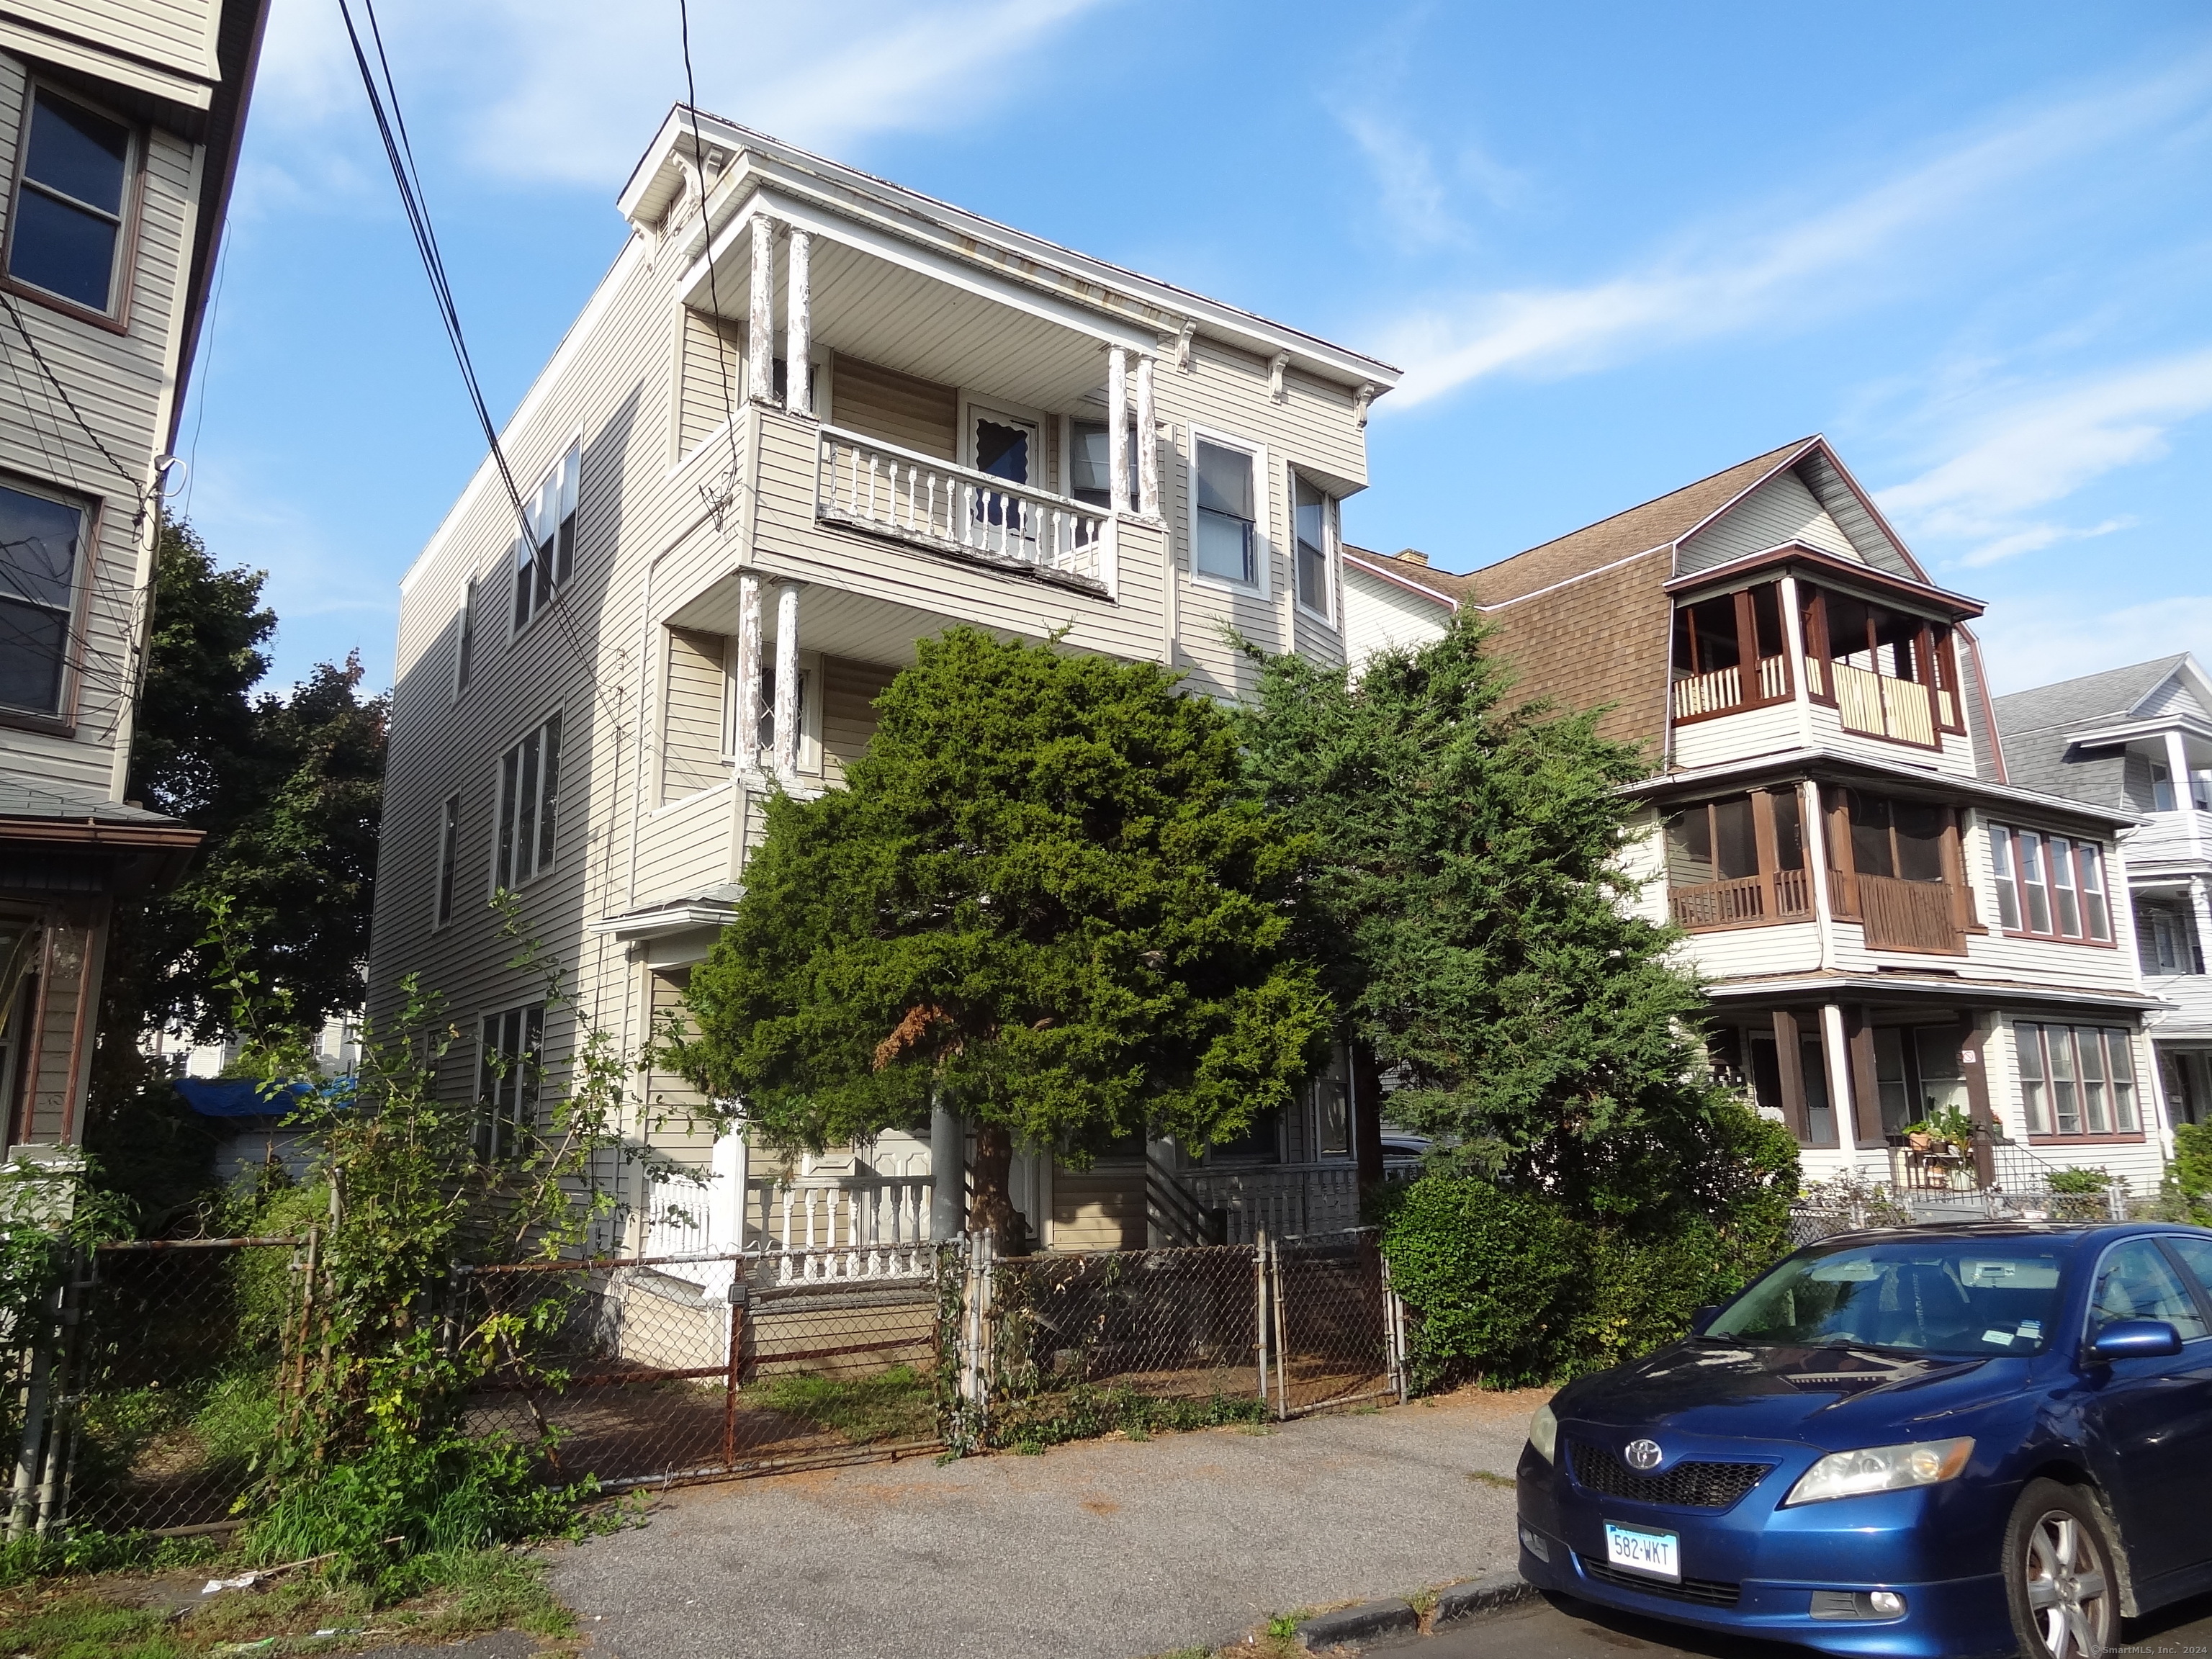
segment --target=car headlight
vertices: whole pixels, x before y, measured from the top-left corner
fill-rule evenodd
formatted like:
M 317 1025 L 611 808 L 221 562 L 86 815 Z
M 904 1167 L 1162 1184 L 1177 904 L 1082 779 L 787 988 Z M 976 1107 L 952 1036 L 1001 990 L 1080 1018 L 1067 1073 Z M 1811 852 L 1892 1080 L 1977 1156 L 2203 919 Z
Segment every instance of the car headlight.
M 1558 1419 L 1548 1403 L 1539 1407 L 1532 1418 L 1528 1432 L 1529 1443 L 1547 1462 L 1554 1462 L 1558 1430 Z
M 1837 1452 L 1821 1457 L 1793 1486 L 1783 1505 L 1787 1506 L 1937 1484 L 1955 1478 L 1965 1468 L 1975 1443 L 1970 1437 Z

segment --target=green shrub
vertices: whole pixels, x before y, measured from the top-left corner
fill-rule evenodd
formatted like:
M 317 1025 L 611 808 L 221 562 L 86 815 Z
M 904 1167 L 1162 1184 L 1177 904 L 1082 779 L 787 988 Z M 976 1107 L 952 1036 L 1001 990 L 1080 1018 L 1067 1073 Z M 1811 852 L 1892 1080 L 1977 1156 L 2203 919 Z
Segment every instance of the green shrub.
M 2117 1184 L 2124 1188 L 2124 1177 L 2116 1177 L 2102 1169 L 2074 1166 L 2050 1172 L 2045 1182 L 2047 1190 L 2053 1194 L 2102 1195 L 2111 1185 Z
M 2167 1172 L 2165 1185 L 2166 1206 L 2172 1218 L 2212 1225 L 2212 1123 L 2177 1125 L 2174 1131 L 2175 1158 Z
M 1717 1228 L 1702 1218 L 1687 1215 L 1668 1231 L 1590 1230 L 1580 1240 L 1581 1269 L 1575 1277 L 1571 1314 L 1556 1355 L 1559 1375 L 1605 1369 L 1650 1352 L 1686 1334 L 1694 1311 L 1731 1297 L 1751 1276 L 1742 1255 Z
M 1395 1289 L 1419 1315 L 1408 1352 L 1414 1386 L 1425 1389 L 1473 1374 L 1510 1386 L 1543 1381 L 1554 1371 L 1562 1301 L 1581 1267 L 1580 1229 L 1552 1203 L 1467 1176 L 1435 1174 L 1412 1182 L 1387 1206 L 1382 1237 Z

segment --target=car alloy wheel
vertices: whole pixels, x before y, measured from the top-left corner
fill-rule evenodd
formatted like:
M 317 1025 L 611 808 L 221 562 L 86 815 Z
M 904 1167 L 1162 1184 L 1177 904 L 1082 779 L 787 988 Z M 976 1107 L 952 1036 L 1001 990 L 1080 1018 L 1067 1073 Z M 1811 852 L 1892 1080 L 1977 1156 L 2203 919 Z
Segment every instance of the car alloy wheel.
M 2008 1584 L 2016 1634 L 2025 1652 L 2039 1659 L 2102 1659 L 2112 1652 L 2118 1624 L 2118 1590 L 2106 1528 L 2092 1504 L 2083 1495 L 2055 1482 L 2039 1480 L 2031 1484 L 2016 1508 L 2007 1536 Z

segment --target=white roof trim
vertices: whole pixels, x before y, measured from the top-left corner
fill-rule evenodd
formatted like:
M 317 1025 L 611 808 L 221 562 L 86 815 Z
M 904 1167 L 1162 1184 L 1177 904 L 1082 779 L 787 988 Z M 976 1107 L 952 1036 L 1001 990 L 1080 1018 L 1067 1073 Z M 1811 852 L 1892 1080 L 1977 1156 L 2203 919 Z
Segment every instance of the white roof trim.
M 1347 565 L 1434 602 L 1455 612 L 1461 608 L 1460 601 L 1446 593 L 1354 555 L 1347 548 L 1342 556 Z

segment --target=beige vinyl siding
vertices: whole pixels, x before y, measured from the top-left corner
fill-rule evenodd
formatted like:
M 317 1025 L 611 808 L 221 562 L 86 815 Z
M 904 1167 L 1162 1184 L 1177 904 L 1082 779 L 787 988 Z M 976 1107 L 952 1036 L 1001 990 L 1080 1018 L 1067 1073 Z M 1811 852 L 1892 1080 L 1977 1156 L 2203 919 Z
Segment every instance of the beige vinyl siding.
M 1800 704 L 1791 702 L 1674 725 L 1671 734 L 1674 765 L 1689 769 L 1800 748 Z
M 1417 647 L 1441 638 L 1454 612 L 1440 601 L 1421 596 L 1346 563 L 1344 568 L 1342 607 L 1345 651 L 1353 665 L 1361 665 L 1379 652 L 1399 646 Z
M 1863 755 L 1892 763 L 1926 767 L 1943 775 L 1973 777 L 1978 771 L 1967 738 L 1954 732 L 1939 732 L 1941 752 L 1844 729 L 1837 708 L 1821 704 L 1811 704 L 1808 709 L 1812 745 L 1842 753 Z
M 1081 1173 L 1061 1168 L 1054 1171 L 1050 1246 L 1055 1251 L 1144 1249 L 1149 1242 L 1145 1169 L 1103 1162 Z
M 832 383 L 834 423 L 842 428 L 947 461 L 956 461 L 959 456 L 958 390 L 839 353 L 834 361 Z
M 729 642 L 724 635 L 674 628 L 665 629 L 667 668 L 661 757 L 663 801 L 672 801 L 729 780 L 731 768 L 724 759 L 727 676 L 725 665 Z
M 732 419 L 743 394 L 743 333 L 739 325 L 687 307 L 683 313 L 681 393 L 678 454 L 688 457 L 699 444 Z
M 878 720 L 872 702 L 888 686 L 897 671 L 883 665 L 828 658 L 823 663 L 823 691 L 821 725 L 824 781 L 832 786 L 842 783 L 845 768 L 863 753 Z
M 93 432 L 80 425 L 8 325 L 7 356 L 17 395 L 0 404 L 0 471 L 85 499 L 96 511 L 95 533 L 75 626 L 84 640 L 75 694 L 75 731 L 66 736 L 0 727 L 0 776 L 48 790 L 106 799 L 115 792 L 140 620 L 139 566 L 150 527 L 138 516 L 153 456 L 167 429 L 176 343 L 173 324 L 193 224 L 194 150 L 180 138 L 155 128 L 145 135 L 145 164 L 139 186 L 125 334 L 103 329 L 23 296 L 15 300 L 15 310 Z M 28 82 L 24 64 L 0 55 L 0 155 L 11 166 L 19 144 Z
M 1684 574 L 1717 566 L 1795 540 L 1856 562 L 1861 557 L 1852 542 L 1795 471 L 1785 471 L 1759 485 L 1709 527 L 1686 539 L 1677 550 L 1676 574 Z
M 216 48 L 216 0 L 10 0 L 3 37 L 11 48 L 52 58 L 137 88 L 204 107 L 208 100 L 204 87 L 220 76 Z

